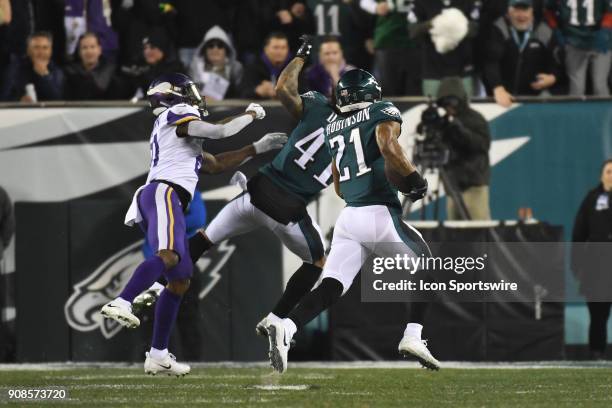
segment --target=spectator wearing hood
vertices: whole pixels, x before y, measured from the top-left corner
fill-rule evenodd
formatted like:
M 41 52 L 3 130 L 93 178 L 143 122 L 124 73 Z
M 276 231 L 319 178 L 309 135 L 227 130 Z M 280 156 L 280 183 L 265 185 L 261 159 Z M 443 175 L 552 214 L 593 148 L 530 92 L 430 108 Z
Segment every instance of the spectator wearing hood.
M 220 100 L 238 97 L 238 92 L 243 76 L 243 68 L 241 63 L 236 60 L 236 52 L 230 39 L 226 32 L 220 26 L 213 26 L 206 34 L 202 42 L 198 47 L 190 64 L 189 70 L 189 74 L 194 81 L 198 86 L 201 94 L 213 100 Z
M 280 74 L 291 58 L 288 39 L 286 35 L 280 32 L 270 33 L 266 39 L 263 51 L 259 58 L 252 64 L 246 66 L 241 95 L 243 98 L 274 99 L 276 95 L 274 88 L 277 80 Z
M 355 69 L 355 67 L 346 63 L 341 45 L 339 39 L 335 37 L 325 37 L 322 41 L 319 47 L 319 51 L 318 62 L 306 71 L 306 77 L 308 90 L 317 91 L 329 97 L 333 94 L 333 90 L 341 75 L 350 70 Z
M 172 0 L 176 8 L 177 34 L 176 43 L 178 47 L 179 55 L 180 59 L 183 64 L 188 65 L 195 54 L 196 49 L 201 38 L 202 39 L 211 27 L 218 25 L 228 30 L 230 21 L 230 7 L 242 1 L 230 0 Z M 268 0 L 259 3 L 266 3 Z
M 449 177 L 461 194 L 472 220 L 490 220 L 489 191 L 490 173 L 489 150 L 491 142 L 491 137 L 488 122 L 480 113 L 470 107 L 462 79 L 458 77 L 450 77 L 442 79 L 437 95 L 439 104 L 446 112 L 445 120 L 442 129 L 444 141 L 450 151 L 450 158 L 448 163 L 445 167 Z M 455 203 L 451 197 L 447 197 L 447 218 L 451 220 L 462 219 Z
M 175 50 L 168 38 L 161 32 L 155 32 L 144 38 L 143 43 L 142 55 L 144 60 L 144 64 L 136 67 L 123 67 L 122 69 L 126 83 L 125 91 L 128 93 L 121 96 L 139 99 L 145 95 L 149 85 L 154 79 L 163 74 L 178 72 L 182 74 L 186 72 L 183 66 L 177 57 Z
M 81 36 L 77 44 L 76 57 L 76 61 L 65 68 L 65 85 L 64 96 L 66 100 L 100 100 L 112 98 L 112 93 L 115 75 L 115 65 L 107 61 L 102 54 L 102 49 L 98 35 L 92 32 L 87 32 Z

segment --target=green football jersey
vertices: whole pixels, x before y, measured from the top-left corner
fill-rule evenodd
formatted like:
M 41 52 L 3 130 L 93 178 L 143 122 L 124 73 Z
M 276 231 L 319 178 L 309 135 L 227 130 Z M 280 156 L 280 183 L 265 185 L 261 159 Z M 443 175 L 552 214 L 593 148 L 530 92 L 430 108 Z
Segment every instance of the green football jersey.
M 340 190 L 348 206 L 383 205 L 400 208 L 397 189 L 388 182 L 384 168 L 384 159 L 381 154 L 376 140 L 375 131 L 377 125 L 382 122 L 391 121 L 402 123 L 400 111 L 390 102 L 380 101 L 360 110 L 338 115 L 326 125 L 325 140 L 331 154 L 335 159 L 340 179 Z
M 297 197 L 307 203 L 313 200 L 318 193 L 332 182 L 331 163 L 331 157 L 325 146 L 324 127 L 327 119 L 334 116 L 334 109 L 325 96 L 317 92 L 307 92 L 301 96 L 303 103 L 303 117 L 290 135 L 286 144 L 275 157 L 273 161 L 259 170 L 265 174 L 274 182 L 289 193 Z
M 390 11 L 387 15 L 377 17 L 374 35 L 374 45 L 376 49 L 393 48 L 405 48 L 414 47 L 414 42 L 409 38 L 408 23 L 408 16 L 414 8 L 414 0 L 378 0 L 377 3 L 384 2 L 389 3 Z
M 358 40 L 361 36 L 355 25 L 352 21 L 351 8 L 344 0 L 308 0 L 307 4 L 309 8 L 313 13 L 316 26 L 315 36 L 313 40 L 313 47 L 311 56 L 312 60 L 316 62 L 318 58 L 318 52 L 321 41 L 325 36 L 333 36 L 339 38 L 343 50 L 345 55 L 350 55 L 353 49 L 358 47 Z
M 600 28 L 603 15 L 611 10 L 611 0 L 549 0 L 547 6 L 557 14 L 562 31 L 568 42 L 577 47 L 585 49 L 593 49 L 596 33 Z

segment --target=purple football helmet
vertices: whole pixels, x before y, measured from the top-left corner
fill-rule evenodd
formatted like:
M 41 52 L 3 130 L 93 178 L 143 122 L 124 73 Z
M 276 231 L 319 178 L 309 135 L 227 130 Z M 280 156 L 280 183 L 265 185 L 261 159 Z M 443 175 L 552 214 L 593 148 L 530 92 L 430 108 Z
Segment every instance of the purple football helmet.
M 172 73 L 162 75 L 155 79 L 150 85 L 147 91 L 147 98 L 154 114 L 157 116 L 169 107 L 182 103 L 194 106 L 199 110 L 202 116 L 208 115 L 205 99 L 200 94 L 195 84 L 189 76 L 179 73 Z

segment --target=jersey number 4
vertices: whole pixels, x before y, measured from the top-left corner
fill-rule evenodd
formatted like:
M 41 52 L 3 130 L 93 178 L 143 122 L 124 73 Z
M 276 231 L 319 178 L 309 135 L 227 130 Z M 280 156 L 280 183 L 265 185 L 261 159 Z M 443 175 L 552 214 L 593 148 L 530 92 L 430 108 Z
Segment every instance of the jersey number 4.
M 309 163 L 315 161 L 314 157 L 317 153 L 324 145 L 324 128 L 320 128 L 309 134 L 295 143 L 295 147 L 302 155 L 293 161 L 303 170 L 306 170 Z M 324 186 L 328 185 L 332 176 L 331 169 L 331 165 L 330 163 L 320 175 L 312 175 L 314 179 Z M 306 149 L 305 146 L 310 143 L 310 144 Z
M 371 168 L 368 167 L 365 161 L 365 157 L 359 128 L 354 128 L 350 134 L 349 143 L 353 144 L 357 160 L 358 167 L 358 171 L 355 175 L 356 178 L 371 171 Z M 351 177 L 349 166 L 344 167 L 340 170 L 341 161 L 345 151 L 345 143 L 343 135 L 338 135 L 329 141 L 332 150 L 337 144 L 338 148 L 335 161 L 340 175 L 339 182 L 348 181 Z

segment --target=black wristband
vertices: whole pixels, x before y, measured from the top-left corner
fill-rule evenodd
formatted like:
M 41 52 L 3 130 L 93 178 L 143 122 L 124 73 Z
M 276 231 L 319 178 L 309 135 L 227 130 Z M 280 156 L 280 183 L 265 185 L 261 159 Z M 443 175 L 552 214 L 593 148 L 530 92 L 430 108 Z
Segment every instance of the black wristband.
M 418 171 L 415 171 L 405 177 L 405 183 L 411 188 L 420 188 L 425 187 L 426 183 L 425 179 L 420 175 Z

